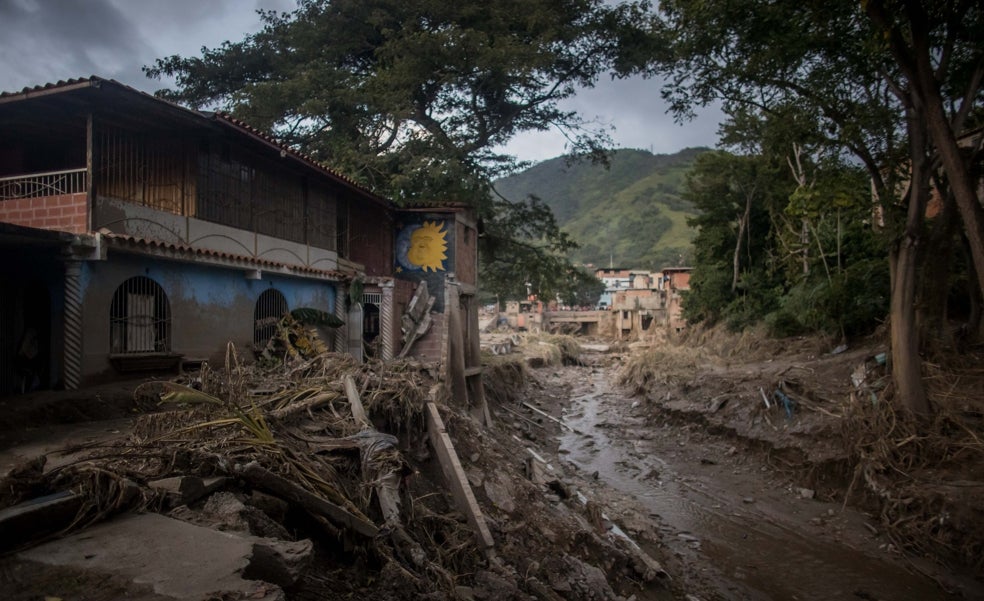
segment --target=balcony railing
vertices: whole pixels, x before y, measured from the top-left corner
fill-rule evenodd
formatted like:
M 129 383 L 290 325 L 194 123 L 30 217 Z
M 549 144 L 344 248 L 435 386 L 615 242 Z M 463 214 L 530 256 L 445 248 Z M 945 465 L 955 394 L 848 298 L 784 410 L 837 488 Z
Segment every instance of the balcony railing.
M 86 168 L 13 176 L 0 178 L 0 201 L 80 193 L 87 192 L 87 173 Z

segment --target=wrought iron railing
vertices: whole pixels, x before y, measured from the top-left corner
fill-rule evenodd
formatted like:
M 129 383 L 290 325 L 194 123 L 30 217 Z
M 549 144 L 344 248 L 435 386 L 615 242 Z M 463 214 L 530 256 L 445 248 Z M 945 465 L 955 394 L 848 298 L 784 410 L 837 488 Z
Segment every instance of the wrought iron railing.
M 87 173 L 86 168 L 78 169 L 48 172 L 14 176 L 0 178 L 0 201 L 17 199 L 32 198 L 68 194 L 83 193 L 87 191 Z

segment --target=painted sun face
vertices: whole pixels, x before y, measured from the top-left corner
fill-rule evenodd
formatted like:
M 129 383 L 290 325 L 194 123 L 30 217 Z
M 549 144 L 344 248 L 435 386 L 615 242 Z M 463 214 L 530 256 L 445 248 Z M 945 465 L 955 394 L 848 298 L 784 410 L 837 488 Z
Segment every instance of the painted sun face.
M 447 257 L 446 253 L 447 249 L 446 230 L 442 229 L 443 225 L 436 222 L 429 222 L 425 221 L 421 226 L 413 231 L 410 237 L 410 245 L 407 251 L 406 257 L 409 262 L 425 271 L 438 271 L 444 269 L 443 262 Z

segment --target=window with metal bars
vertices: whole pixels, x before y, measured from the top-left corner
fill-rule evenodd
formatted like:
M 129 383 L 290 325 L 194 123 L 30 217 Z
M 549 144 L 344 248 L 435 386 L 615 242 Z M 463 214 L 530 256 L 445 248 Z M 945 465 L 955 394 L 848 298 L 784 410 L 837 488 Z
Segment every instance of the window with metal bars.
M 168 298 L 163 289 L 156 281 L 144 276 L 136 276 L 125 281 L 115 290 L 110 309 L 110 337 L 111 347 L 110 352 L 115 354 L 138 353 L 171 352 L 171 316 Z
M 289 309 L 286 299 L 280 291 L 271 288 L 263 292 L 257 300 L 254 312 L 254 348 L 262 349 L 274 335 L 277 330 L 277 325 Z

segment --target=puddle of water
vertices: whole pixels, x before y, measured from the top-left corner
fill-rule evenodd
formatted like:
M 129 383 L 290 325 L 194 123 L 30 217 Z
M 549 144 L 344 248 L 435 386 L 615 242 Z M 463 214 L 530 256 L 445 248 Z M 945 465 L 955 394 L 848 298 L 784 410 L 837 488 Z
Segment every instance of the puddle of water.
M 701 482 L 698 475 L 676 473 L 672 457 L 660 458 L 646 452 L 646 441 L 627 440 L 623 429 L 612 427 L 605 412 L 609 402 L 629 402 L 613 396 L 605 372 L 585 373 L 587 391 L 573 398 L 566 421 L 579 432 L 565 432 L 560 439 L 561 456 L 588 474 L 597 471 L 600 479 L 615 490 L 632 497 L 665 524 L 664 538 L 669 546 L 682 545 L 702 556 L 704 562 L 719 573 L 720 594 L 745 599 L 787 599 L 804 601 L 842 599 L 872 599 L 888 601 L 918 601 L 950 598 L 931 581 L 850 548 L 812 537 L 804 538 L 804 532 L 769 519 L 762 511 L 728 494 L 726 482 Z

